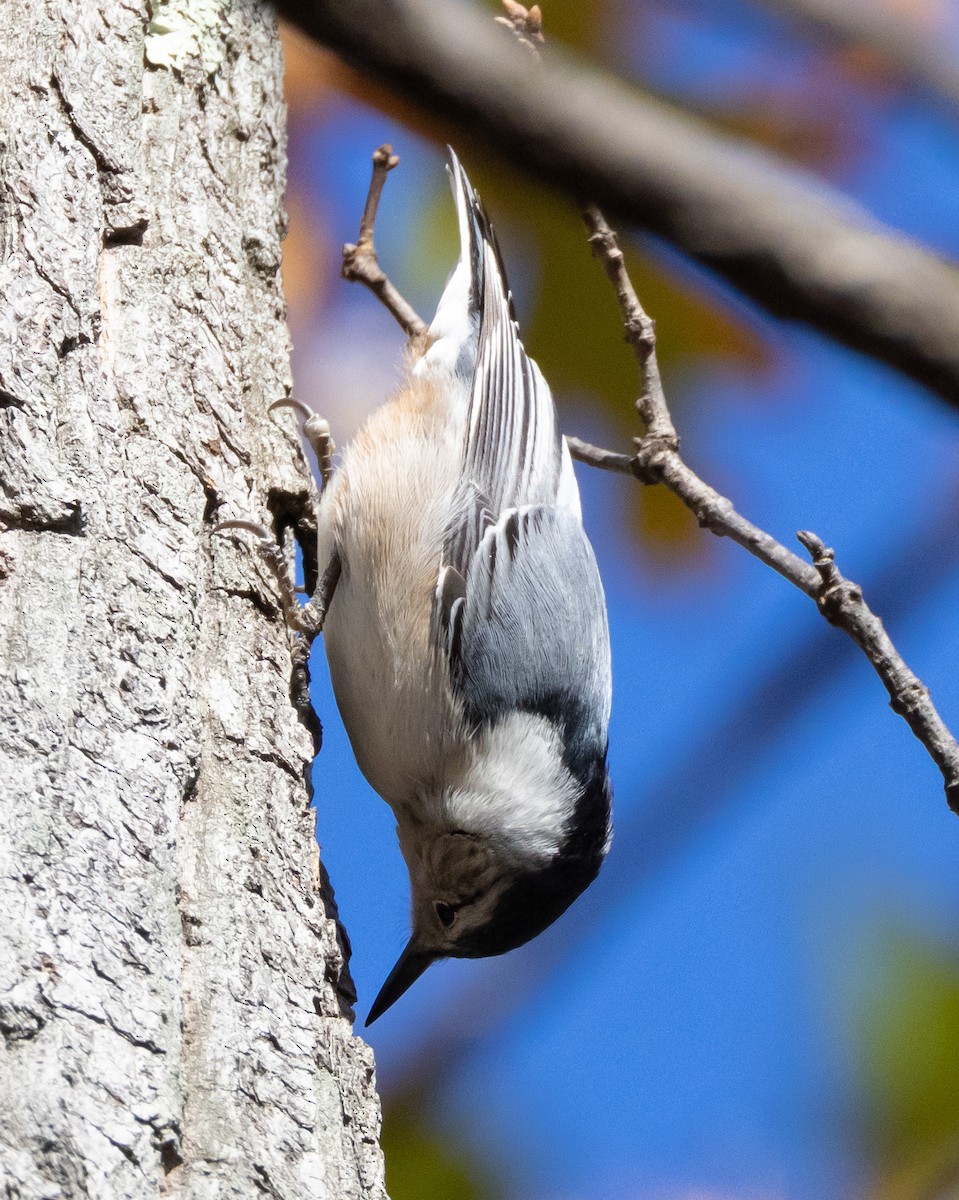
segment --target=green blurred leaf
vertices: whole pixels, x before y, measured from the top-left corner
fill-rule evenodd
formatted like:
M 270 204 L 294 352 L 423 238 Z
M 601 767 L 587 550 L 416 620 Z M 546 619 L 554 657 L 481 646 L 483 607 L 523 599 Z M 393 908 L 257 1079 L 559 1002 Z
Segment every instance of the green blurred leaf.
M 894 931 L 881 942 L 872 976 L 874 984 L 860 1006 L 856 1030 L 865 1101 L 861 1136 L 877 1171 L 872 1195 L 883 1200 L 922 1200 L 959 1194 L 959 957 L 954 948 L 937 945 L 916 934 Z
M 385 1156 L 387 1193 L 392 1200 L 498 1200 L 504 1193 L 485 1165 L 481 1165 L 473 1153 L 429 1127 L 416 1103 L 396 1101 L 385 1108 L 381 1142 Z

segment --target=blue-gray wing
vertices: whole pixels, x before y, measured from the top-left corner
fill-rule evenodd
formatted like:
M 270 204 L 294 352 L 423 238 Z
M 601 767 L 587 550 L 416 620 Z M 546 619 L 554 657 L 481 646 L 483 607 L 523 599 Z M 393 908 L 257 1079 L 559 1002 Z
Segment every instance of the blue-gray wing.
M 461 485 L 445 540 L 436 594 L 436 638 L 449 663 L 450 678 L 471 722 L 479 726 L 518 710 L 540 712 L 564 727 L 564 745 L 593 760 L 604 755 L 610 702 L 609 642 L 604 597 L 593 553 L 582 527 L 578 491 L 568 450 L 562 442 L 550 388 L 520 341 L 503 264 L 488 219 L 455 154 L 450 151 L 450 171 L 460 227 L 461 252 L 430 329 L 432 341 L 417 369 L 463 385 Z
M 509 510 L 485 532 L 467 571 L 442 611 L 453 687 L 463 702 L 468 719 L 479 726 L 518 710 L 543 714 L 562 728 L 572 770 L 604 753 L 611 698 L 610 646 L 604 594 L 593 552 L 576 514 L 542 505 Z

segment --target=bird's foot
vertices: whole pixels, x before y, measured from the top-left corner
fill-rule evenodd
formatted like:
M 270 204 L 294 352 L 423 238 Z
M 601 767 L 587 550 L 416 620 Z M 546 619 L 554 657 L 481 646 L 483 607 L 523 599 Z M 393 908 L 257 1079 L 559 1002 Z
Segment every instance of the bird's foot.
M 325 489 L 333 474 L 332 458 L 335 451 L 335 444 L 331 435 L 329 423 L 306 404 L 292 398 L 285 398 L 272 403 L 267 411 L 271 413 L 281 408 L 291 408 L 305 419 L 302 430 L 316 457 L 320 474 L 321 491 Z

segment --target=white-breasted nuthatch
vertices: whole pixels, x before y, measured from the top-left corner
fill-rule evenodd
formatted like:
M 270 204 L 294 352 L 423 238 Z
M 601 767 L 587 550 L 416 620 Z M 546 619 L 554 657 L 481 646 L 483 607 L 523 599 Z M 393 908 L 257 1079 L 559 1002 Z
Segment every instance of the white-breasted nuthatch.
M 498 955 L 530 940 L 558 918 L 595 877 L 609 846 L 611 793 L 606 764 L 611 685 L 609 637 L 604 596 L 594 556 L 583 528 L 577 483 L 547 383 L 521 344 L 500 254 L 485 213 L 453 151 L 450 166 L 462 249 L 426 337 L 398 395 L 376 411 L 356 436 L 321 497 L 317 561 L 326 568 L 318 601 L 334 693 L 359 766 L 371 785 L 393 810 L 412 887 L 412 937 L 372 1005 L 367 1024 L 378 1018 L 438 958 Z

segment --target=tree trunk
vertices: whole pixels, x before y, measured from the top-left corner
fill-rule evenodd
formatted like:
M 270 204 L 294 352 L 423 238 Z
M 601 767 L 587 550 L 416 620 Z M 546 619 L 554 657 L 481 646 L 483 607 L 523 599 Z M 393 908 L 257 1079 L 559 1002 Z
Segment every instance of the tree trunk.
M 289 390 L 288 344 L 278 276 L 285 158 L 280 55 L 272 15 L 249 0 L 155 0 L 151 11 L 145 0 L 0 0 L 0 730 L 0 1195 L 8 1198 L 189 1196 L 378 1197 L 384 1195 L 371 1053 L 351 1032 L 351 985 L 328 889 L 322 883 L 307 785 L 313 742 L 290 700 L 290 653 L 273 586 L 246 538 L 210 537 L 216 519 L 247 514 L 280 521 L 310 494 L 297 439 L 269 419 L 266 406 Z

